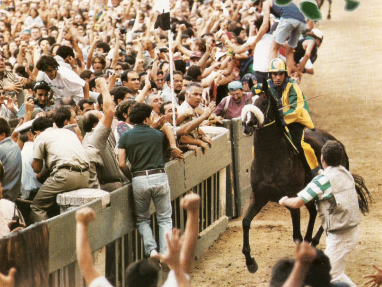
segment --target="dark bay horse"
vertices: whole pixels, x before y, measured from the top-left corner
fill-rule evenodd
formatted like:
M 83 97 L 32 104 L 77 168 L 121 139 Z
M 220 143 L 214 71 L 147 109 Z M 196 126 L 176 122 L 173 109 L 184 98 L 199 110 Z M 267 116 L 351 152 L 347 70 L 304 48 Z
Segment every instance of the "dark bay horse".
M 258 268 L 256 261 L 250 255 L 249 232 L 251 221 L 269 201 L 276 202 L 283 196 L 294 197 L 309 183 L 312 178 L 311 174 L 306 171 L 300 157 L 296 155 L 290 147 L 287 139 L 284 134 L 281 122 L 278 116 L 277 101 L 271 96 L 264 93 L 253 98 L 253 104 L 244 106 L 242 113 L 242 121 L 245 134 L 250 135 L 254 133 L 254 158 L 251 168 L 251 180 L 252 192 L 250 197 L 249 208 L 242 222 L 243 228 L 243 254 L 245 255 L 247 268 L 251 273 L 255 273 Z M 323 144 L 328 140 L 336 140 L 332 135 L 320 130 L 313 131 L 307 131 L 305 135 L 305 141 L 311 144 L 316 153 L 318 159 L 320 159 L 320 154 Z M 311 242 L 314 246 L 318 244 L 323 231 L 322 226 L 312 239 L 314 225 L 317 212 L 313 202 L 309 202 L 306 206 L 309 212 L 309 221 L 306 234 L 304 240 Z M 366 212 L 368 209 L 368 203 L 369 193 L 361 177 L 357 176 L 353 176 L 356 182 L 356 187 L 359 198 L 361 211 Z M 300 226 L 300 210 L 288 208 L 291 214 L 293 227 L 293 240 L 303 241 Z M 342 165 L 348 169 L 349 165 L 348 158 L 344 148 L 344 153 Z

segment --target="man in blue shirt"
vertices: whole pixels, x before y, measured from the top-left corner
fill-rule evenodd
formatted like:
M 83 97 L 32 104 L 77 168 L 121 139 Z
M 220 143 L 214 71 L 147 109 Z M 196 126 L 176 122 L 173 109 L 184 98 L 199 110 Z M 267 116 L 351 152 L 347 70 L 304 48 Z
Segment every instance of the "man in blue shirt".
M 165 232 L 171 232 L 172 226 L 171 213 L 172 215 L 170 190 L 167 176 L 164 169 L 165 165 L 163 154 L 163 146 L 164 134 L 156 129 L 151 128 L 151 116 L 152 108 L 146 104 L 139 103 L 132 108 L 129 116 L 130 122 L 137 126 L 122 135 L 119 142 L 119 165 L 124 174 L 128 177 L 130 173 L 126 163 L 127 158 L 131 164 L 132 182 L 135 211 L 137 218 L 137 225 L 144 242 L 145 254 L 150 257 L 157 254 L 157 245 L 150 226 L 150 203 L 152 198 L 154 203 L 159 227 L 159 239 L 160 251 L 163 255 L 166 249 Z
M 11 135 L 9 123 L 5 119 L 0 117 L 0 160 L 4 166 L 5 172 L 2 182 L 3 192 L 3 198 L 7 199 L 13 202 L 17 199 L 20 194 L 21 182 L 22 163 L 21 156 L 21 152 L 19 146 L 11 139 L 10 135 Z

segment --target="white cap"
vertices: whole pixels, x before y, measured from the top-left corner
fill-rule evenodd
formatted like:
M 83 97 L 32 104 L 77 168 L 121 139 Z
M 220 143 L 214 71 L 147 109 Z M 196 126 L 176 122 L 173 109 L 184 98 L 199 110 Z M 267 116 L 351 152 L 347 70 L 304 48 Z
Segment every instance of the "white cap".
M 312 29 L 311 32 L 318 38 L 322 40 L 323 38 L 323 34 L 319 29 L 315 28 L 316 29 Z

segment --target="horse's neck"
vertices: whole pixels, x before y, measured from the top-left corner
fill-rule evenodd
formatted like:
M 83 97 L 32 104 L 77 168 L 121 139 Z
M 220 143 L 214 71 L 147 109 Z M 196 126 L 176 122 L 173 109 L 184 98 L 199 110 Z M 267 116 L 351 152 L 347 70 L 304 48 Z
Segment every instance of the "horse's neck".
M 271 125 L 257 130 L 254 139 L 254 149 L 259 153 L 269 157 L 273 155 L 277 156 L 286 152 L 287 146 L 284 136 L 275 123 Z

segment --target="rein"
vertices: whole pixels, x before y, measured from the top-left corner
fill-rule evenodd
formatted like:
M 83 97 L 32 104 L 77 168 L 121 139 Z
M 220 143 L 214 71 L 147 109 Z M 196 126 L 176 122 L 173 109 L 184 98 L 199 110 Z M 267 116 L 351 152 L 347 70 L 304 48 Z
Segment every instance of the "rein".
M 268 96 L 268 106 L 266 112 L 264 114 L 265 118 L 268 118 L 268 114 L 270 107 L 270 99 Z M 273 120 L 273 121 L 267 124 L 263 125 L 263 128 L 271 125 L 275 123 L 275 120 Z

